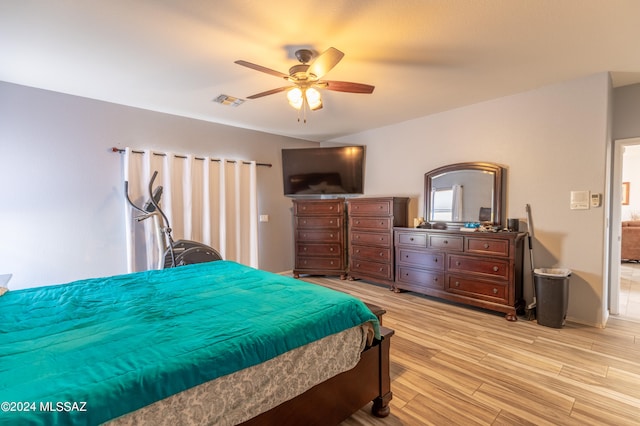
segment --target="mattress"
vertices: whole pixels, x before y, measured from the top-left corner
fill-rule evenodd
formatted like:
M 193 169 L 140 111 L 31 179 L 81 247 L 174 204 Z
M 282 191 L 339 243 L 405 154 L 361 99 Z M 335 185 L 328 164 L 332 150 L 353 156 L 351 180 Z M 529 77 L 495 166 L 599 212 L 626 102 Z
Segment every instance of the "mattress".
M 367 323 L 379 338 L 377 319 L 362 302 L 346 294 L 227 261 L 218 261 L 158 271 L 152 271 L 79 281 L 67 284 L 7 292 L 0 300 L 0 400 L 12 403 L 0 415 L 0 422 L 19 422 L 23 424 L 98 424 L 121 416 L 199 385 L 249 368 L 321 339 Z

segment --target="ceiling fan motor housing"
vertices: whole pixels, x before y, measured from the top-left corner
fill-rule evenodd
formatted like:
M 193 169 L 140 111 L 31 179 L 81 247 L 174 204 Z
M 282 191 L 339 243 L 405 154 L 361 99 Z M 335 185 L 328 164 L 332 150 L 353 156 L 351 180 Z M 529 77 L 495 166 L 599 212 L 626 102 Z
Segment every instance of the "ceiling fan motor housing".
M 314 52 L 308 49 L 300 49 L 295 52 L 296 59 L 297 58 L 301 63 L 305 64 L 309 62 L 313 57 L 314 56 Z
M 293 65 L 289 70 L 290 80 L 295 82 L 298 81 L 303 81 L 317 79 L 316 75 L 311 74 L 307 74 L 307 71 L 310 65 L 305 64 Z

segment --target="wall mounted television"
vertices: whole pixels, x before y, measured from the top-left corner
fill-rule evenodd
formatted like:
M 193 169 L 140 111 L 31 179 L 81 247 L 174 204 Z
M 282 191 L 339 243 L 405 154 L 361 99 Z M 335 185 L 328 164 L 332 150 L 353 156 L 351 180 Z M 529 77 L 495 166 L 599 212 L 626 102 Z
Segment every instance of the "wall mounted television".
M 363 146 L 338 146 L 334 147 L 282 149 L 282 160 L 284 191 L 285 196 L 345 196 L 360 195 L 364 193 L 364 182 L 365 150 Z

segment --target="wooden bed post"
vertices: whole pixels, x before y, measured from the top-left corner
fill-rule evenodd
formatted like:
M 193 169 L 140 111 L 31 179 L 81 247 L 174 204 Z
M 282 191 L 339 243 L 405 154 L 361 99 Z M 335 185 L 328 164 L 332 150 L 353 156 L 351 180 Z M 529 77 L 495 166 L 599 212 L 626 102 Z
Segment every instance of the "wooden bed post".
M 392 398 L 390 372 L 390 339 L 394 332 L 393 330 L 381 326 L 380 331 L 382 338 L 379 347 L 379 364 L 380 368 L 379 373 L 379 381 L 380 387 L 379 392 L 379 396 L 373 399 L 372 414 L 378 417 L 387 417 L 390 413 L 389 403 Z

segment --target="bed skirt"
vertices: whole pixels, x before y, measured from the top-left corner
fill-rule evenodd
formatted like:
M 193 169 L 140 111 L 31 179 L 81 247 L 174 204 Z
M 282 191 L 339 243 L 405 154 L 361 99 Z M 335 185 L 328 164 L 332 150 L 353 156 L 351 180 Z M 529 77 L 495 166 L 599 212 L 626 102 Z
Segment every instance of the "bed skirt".
M 108 426 L 122 426 L 146 424 L 163 425 L 236 425 L 291 399 L 318 384 L 338 374 L 351 369 L 358 363 L 362 351 L 372 338 L 373 330 L 370 322 L 360 326 L 354 327 L 290 351 L 265 362 L 199 385 L 107 422 Z

